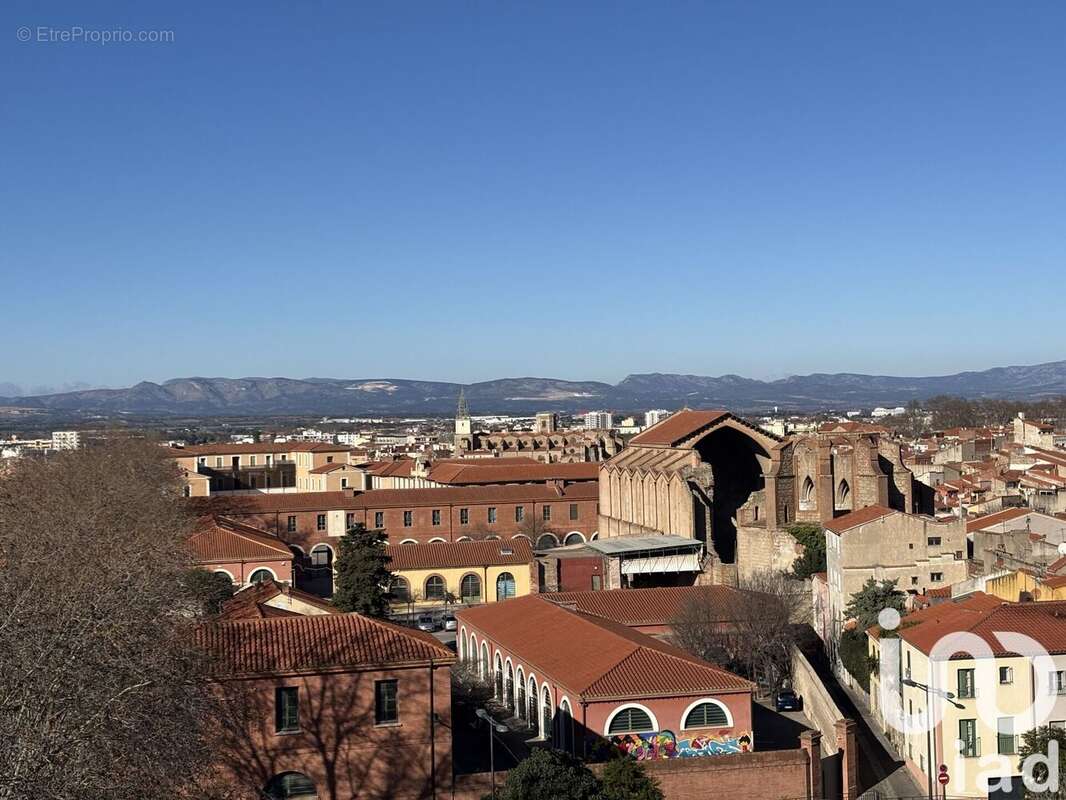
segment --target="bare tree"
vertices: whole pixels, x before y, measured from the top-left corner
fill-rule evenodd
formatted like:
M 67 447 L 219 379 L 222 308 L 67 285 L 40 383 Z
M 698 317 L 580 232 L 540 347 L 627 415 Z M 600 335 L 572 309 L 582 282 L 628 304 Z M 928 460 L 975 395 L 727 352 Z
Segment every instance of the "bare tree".
M 792 650 L 797 640 L 797 627 L 808 619 L 809 589 L 805 583 L 791 579 L 783 573 L 761 572 L 741 581 L 739 601 L 726 609 L 709 593 L 686 605 L 673 622 L 673 637 L 676 644 L 697 656 L 722 665 L 747 677 L 770 690 L 780 688 L 791 673 Z
M 18 462 L 0 483 L 0 799 L 45 798 L 52 800 L 139 800 L 174 797 L 196 783 L 208 755 L 199 732 L 213 707 L 202 672 L 202 659 L 189 634 L 203 608 L 189 578 L 190 558 L 184 547 L 191 521 L 181 506 L 177 469 L 156 445 L 129 440 L 106 446 Z

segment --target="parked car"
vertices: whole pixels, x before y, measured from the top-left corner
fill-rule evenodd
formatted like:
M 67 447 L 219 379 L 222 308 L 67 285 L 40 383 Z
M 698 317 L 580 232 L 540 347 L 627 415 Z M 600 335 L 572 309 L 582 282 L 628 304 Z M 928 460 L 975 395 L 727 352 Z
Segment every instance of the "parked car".
M 456 631 L 458 627 L 457 619 L 453 614 L 446 614 L 443 618 L 443 627 L 445 631 Z
M 428 614 L 423 614 L 418 616 L 416 624 L 417 629 L 426 632 L 436 632 L 438 625 L 432 616 Z
M 774 699 L 774 706 L 776 711 L 802 711 L 802 700 L 792 689 L 782 689 L 775 694 Z

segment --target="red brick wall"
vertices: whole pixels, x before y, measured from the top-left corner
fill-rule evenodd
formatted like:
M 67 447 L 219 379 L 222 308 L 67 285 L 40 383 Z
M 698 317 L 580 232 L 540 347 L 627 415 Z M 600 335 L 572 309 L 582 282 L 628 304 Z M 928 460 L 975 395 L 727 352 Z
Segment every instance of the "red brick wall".
M 286 582 L 292 582 L 292 561 L 273 560 L 271 561 L 251 562 L 215 563 L 201 565 L 203 569 L 210 571 L 225 570 L 237 586 L 243 585 L 252 573 L 261 568 L 267 568 L 273 573 L 277 581 Z
M 592 576 L 600 576 L 600 588 L 604 588 L 605 572 L 602 556 L 590 556 L 588 557 L 560 558 L 554 561 L 558 564 L 558 588 L 554 591 L 588 591 L 593 589 Z
M 239 787 L 247 798 L 258 798 L 271 777 L 287 771 L 301 772 L 315 782 L 319 797 L 357 797 L 369 800 L 431 798 L 435 771 L 437 797 L 448 797 L 452 790 L 450 669 L 434 669 L 432 705 L 438 720 L 430 731 L 429 667 L 404 669 L 233 681 L 225 685 L 235 709 L 229 720 L 249 719 L 247 726 L 235 722 L 220 734 L 220 774 L 224 784 Z M 300 732 L 280 735 L 274 731 L 274 691 L 277 686 L 296 686 L 300 690 Z M 374 725 L 374 681 L 389 678 L 398 680 L 399 724 Z

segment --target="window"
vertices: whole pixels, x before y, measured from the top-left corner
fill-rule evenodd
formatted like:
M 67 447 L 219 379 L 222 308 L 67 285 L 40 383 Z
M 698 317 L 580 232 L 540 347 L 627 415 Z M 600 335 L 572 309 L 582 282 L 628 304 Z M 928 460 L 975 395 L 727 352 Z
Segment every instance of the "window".
M 496 507 L 489 507 L 487 511 L 487 519 L 488 523 L 492 524 L 496 523 L 497 519 L 497 511 Z
M 404 603 L 410 602 L 410 587 L 408 581 L 402 577 L 395 577 L 390 584 L 389 590 L 393 600 L 397 602 Z
M 374 517 L 374 525 L 375 529 L 380 529 L 384 527 L 384 512 L 375 512 Z
M 520 523 L 524 520 L 524 506 L 516 506 L 514 514 L 515 518 L 515 522 Z
M 1008 666 L 1003 667 L 999 667 L 999 684 L 1013 684 L 1013 668 Z
M 413 527 L 413 511 L 403 511 L 403 527 Z
M 801 498 L 801 510 L 809 510 L 815 501 L 815 486 L 813 480 L 808 475 L 803 482 Z
M 943 572 L 930 572 L 930 580 L 934 582 L 939 582 L 943 580 Z
M 974 669 L 970 668 L 968 669 L 959 669 L 957 672 L 957 696 L 961 699 L 969 699 L 975 697 L 974 677 Z
M 250 456 L 250 466 L 255 466 L 257 463 L 257 458 L 255 455 L 251 455 L 253 456 Z
M 344 488 L 348 488 L 348 479 L 346 478 L 342 478 L 340 482 L 340 485 L 342 489 Z
M 633 706 L 627 706 L 618 711 L 611 719 L 608 729 L 608 735 L 655 731 L 655 726 L 649 714 L 641 708 Z
M 1002 755 L 1014 755 L 1016 752 L 1016 743 L 1014 733 L 1014 724 L 1013 717 L 1004 717 L 997 720 L 997 752 Z
M 911 579 L 911 585 L 915 587 L 918 583 L 918 577 L 916 576 L 912 576 Z
M 1050 674 L 1050 691 L 1054 694 L 1066 694 L 1066 671 L 1057 671 Z
M 976 719 L 961 719 L 959 722 L 959 740 L 961 744 L 960 753 L 963 757 L 970 758 L 977 757 L 979 754 L 978 740 L 976 736 Z
M 496 590 L 497 600 L 503 600 L 514 597 L 516 592 L 515 577 L 509 572 L 503 572 L 497 577 L 496 586 Z
M 478 575 L 469 574 L 463 577 L 460 586 L 460 595 L 462 603 L 476 603 L 481 601 L 481 580 Z
M 569 518 L 572 522 L 578 520 L 578 504 L 573 503 L 569 505 Z
M 392 724 L 399 722 L 397 696 L 397 679 L 375 681 L 375 724 Z
M 191 496 L 191 486 L 187 484 L 183 486 L 183 496 L 187 498 Z
M 223 465 L 223 461 L 222 457 L 216 457 L 215 462 L 215 466 L 220 469 Z
M 346 530 L 351 529 L 355 524 L 355 515 L 352 511 L 345 514 L 345 526 Z
M 275 729 L 277 733 L 291 733 L 299 730 L 299 699 L 297 687 L 277 687 L 275 691 Z
M 287 518 L 287 531 L 291 533 L 297 531 L 297 519 L 296 515 L 289 515 Z
M 542 519 L 547 522 L 551 520 L 551 505 L 543 505 L 542 508 Z
M 446 590 L 445 582 L 443 578 L 439 576 L 430 576 L 425 583 L 425 596 L 427 600 L 443 600 L 445 596 Z
M 707 701 L 700 703 L 689 711 L 682 723 L 682 729 L 717 727 L 726 727 L 731 725 L 727 712 L 720 704 Z
M 318 514 L 316 520 L 316 528 L 318 531 L 322 531 L 326 530 L 327 526 L 327 514 Z
M 459 512 L 459 521 L 461 525 L 467 525 L 469 522 L 469 508 L 461 508 Z
M 431 524 L 434 526 L 440 526 L 441 522 L 441 511 L 438 509 L 433 509 L 431 513 Z
M 850 488 L 846 480 L 841 480 L 838 486 L 838 505 L 844 505 L 849 502 L 850 492 Z
M 326 459 L 326 463 L 333 463 L 334 459 L 334 457 L 332 456 L 327 456 Z
M 927 537 L 927 546 L 937 546 L 941 545 L 941 537 L 937 536 L 935 537 Z
M 273 579 L 272 573 L 266 569 L 258 569 L 253 572 L 248 579 L 250 584 L 254 584 Z
M 267 800 L 297 800 L 301 798 L 312 800 L 318 796 L 314 783 L 306 776 L 300 773 L 289 772 L 274 776 L 266 786 L 264 793 Z
M 591 589 L 594 591 L 598 591 L 602 589 L 602 579 L 600 575 L 591 575 Z
M 332 555 L 330 549 L 325 546 L 319 545 L 312 550 L 310 555 L 311 561 L 311 566 L 316 567 L 330 567 L 332 560 Z

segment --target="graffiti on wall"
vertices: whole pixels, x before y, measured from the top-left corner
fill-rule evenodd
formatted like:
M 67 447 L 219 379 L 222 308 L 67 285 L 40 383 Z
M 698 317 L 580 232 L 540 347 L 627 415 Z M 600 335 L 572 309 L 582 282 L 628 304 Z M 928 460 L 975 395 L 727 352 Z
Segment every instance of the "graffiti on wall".
M 679 739 L 672 731 L 664 730 L 656 732 L 624 734 L 611 737 L 611 743 L 624 753 L 638 760 L 648 760 L 698 757 L 751 752 L 753 748 L 753 738 L 751 732 L 737 732 L 722 736 L 700 735 Z

